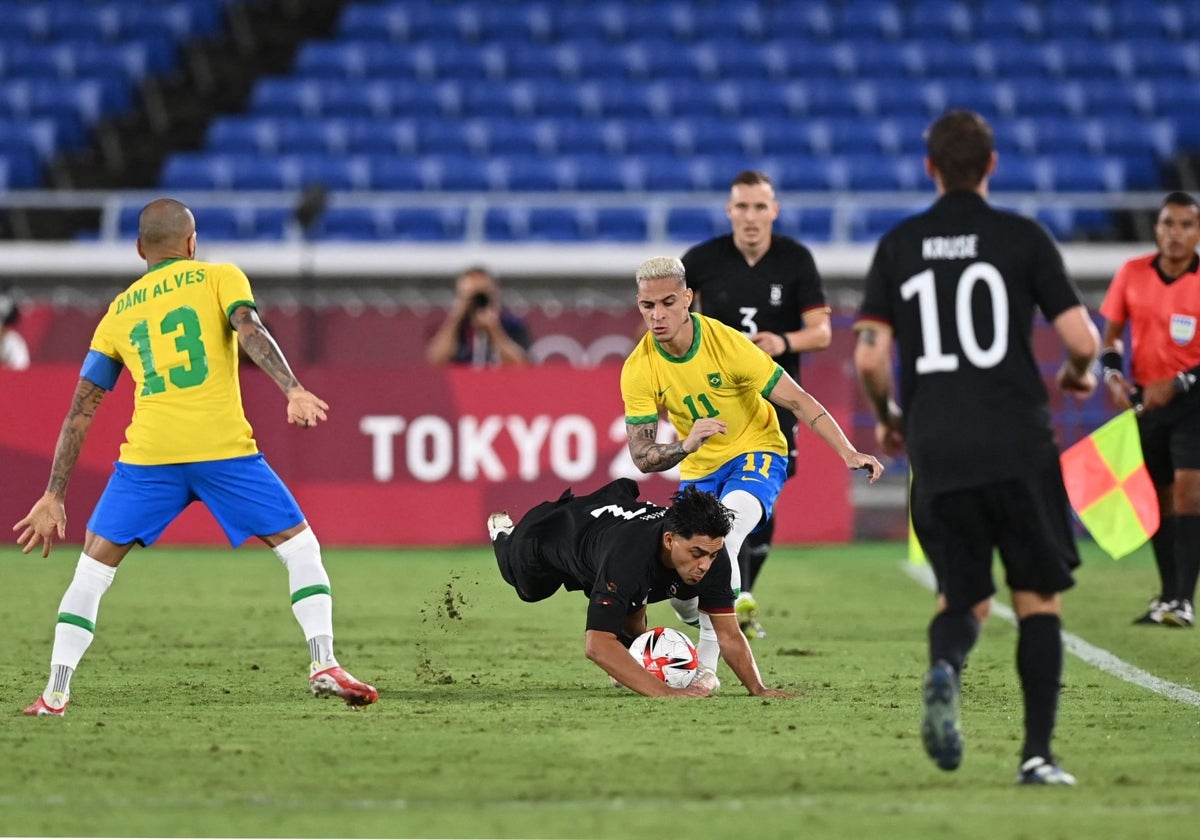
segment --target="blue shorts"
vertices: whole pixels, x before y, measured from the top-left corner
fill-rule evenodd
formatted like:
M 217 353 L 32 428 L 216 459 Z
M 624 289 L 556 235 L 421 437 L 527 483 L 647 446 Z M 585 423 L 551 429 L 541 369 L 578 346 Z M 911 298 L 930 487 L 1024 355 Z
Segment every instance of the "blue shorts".
M 788 457 L 775 453 L 759 451 L 738 456 L 727 462 L 714 472 L 701 478 L 680 481 L 680 490 L 690 485 L 712 493 L 720 499 L 733 490 L 744 490 L 757 498 L 763 506 L 763 516 L 755 530 L 762 527 L 771 516 L 773 508 L 787 477 Z
M 183 464 L 139 465 L 116 462 L 114 471 L 88 522 L 87 529 L 119 546 L 136 542 L 146 547 L 156 541 L 168 525 L 193 501 L 202 501 L 209 509 L 232 545 L 236 547 L 252 536 L 272 535 L 301 524 L 304 517 L 294 497 L 267 463 L 262 453 L 234 458 Z

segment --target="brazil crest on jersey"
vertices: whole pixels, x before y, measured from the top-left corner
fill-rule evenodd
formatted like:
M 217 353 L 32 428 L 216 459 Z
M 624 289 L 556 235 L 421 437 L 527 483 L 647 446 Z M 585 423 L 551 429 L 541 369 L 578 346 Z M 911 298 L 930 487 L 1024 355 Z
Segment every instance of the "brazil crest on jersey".
M 135 384 L 134 411 L 119 458 L 124 463 L 148 465 L 216 460 L 253 454 L 258 451 L 241 401 L 236 337 L 229 322 L 229 315 L 237 305 L 255 305 L 247 276 L 235 265 L 176 259 L 158 264 L 116 297 L 96 329 L 83 376 L 95 382 L 95 371 L 103 369 L 92 362 L 97 352 L 113 362 L 111 381 L 96 383 L 111 390 L 121 365 L 129 369 Z
M 787 447 L 766 397 L 784 373 L 779 365 L 742 333 L 715 320 L 693 313 L 694 338 L 689 351 L 682 357 L 671 356 L 648 331 L 626 360 L 620 377 L 626 424 L 656 423 L 662 407 L 682 440 L 699 418 L 717 418 L 727 423 L 728 433 L 713 436 L 696 452 L 689 455 L 680 463 L 681 476 L 687 480 L 707 476 L 733 458 L 749 452 L 764 451 L 786 456 Z

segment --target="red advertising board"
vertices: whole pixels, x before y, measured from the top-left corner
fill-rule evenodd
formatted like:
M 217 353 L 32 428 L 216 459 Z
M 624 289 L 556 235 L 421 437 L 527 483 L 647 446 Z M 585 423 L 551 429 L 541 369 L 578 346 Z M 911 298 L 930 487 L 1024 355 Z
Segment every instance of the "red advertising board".
M 643 481 L 643 497 L 663 504 L 676 486 L 676 475 L 640 476 L 627 453 L 617 363 L 587 369 L 552 364 L 516 370 L 435 369 L 425 366 L 359 367 L 319 365 L 297 371 L 306 385 L 330 404 L 329 423 L 306 431 L 285 424 L 285 401 L 273 383 L 253 366 L 242 366 L 242 387 L 246 408 L 262 451 L 296 496 L 321 540 L 328 545 L 474 545 L 486 541 L 485 520 L 490 511 L 506 509 L 517 518 L 537 502 L 557 497 L 567 486 L 583 493 L 623 474 Z M 8 527 L 21 517 L 45 487 L 55 442 L 77 380 L 79 366 L 51 364 L 20 372 L 0 371 L 0 523 Z M 811 432 L 801 429 L 799 475 L 788 483 L 778 505 L 777 542 L 832 542 L 849 540 L 852 528 L 848 470 Z M 127 375 L 101 405 L 69 491 L 68 540 L 81 542 L 87 517 L 109 474 L 130 415 L 132 392 Z M 845 424 L 849 422 L 851 383 L 832 365 L 806 372 L 805 385 Z M 223 536 L 201 505 L 194 505 L 164 534 L 163 543 L 221 543 Z

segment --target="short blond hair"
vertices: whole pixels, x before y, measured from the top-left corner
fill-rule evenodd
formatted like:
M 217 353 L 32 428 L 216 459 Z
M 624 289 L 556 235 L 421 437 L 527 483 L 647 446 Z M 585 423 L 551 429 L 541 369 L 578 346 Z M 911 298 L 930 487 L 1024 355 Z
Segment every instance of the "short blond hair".
M 635 277 L 636 282 L 640 283 L 647 280 L 662 278 L 676 278 L 682 286 L 685 282 L 685 269 L 683 263 L 678 258 L 672 257 L 660 256 L 649 258 L 639 265 Z

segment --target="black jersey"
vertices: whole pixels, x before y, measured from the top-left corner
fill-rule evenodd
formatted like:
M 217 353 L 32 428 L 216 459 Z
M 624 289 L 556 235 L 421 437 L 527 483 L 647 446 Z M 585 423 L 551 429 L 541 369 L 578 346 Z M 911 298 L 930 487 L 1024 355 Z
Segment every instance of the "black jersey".
M 588 495 L 576 498 L 567 493 L 556 502 L 538 506 L 519 522 L 510 539 L 513 543 L 535 545 L 539 562 L 561 574 L 565 589 L 585 591 L 589 596 L 587 628 L 617 633 L 623 629 L 625 617 L 645 605 L 674 597 L 686 599 L 699 596 L 701 609 L 711 613 L 733 612 L 735 594 L 730 586 L 731 568 L 727 551 L 722 550 L 699 583 L 691 587 L 660 561 L 666 508 L 638 499 L 638 485 L 630 479 L 619 479 Z
M 867 278 L 859 325 L 874 321 L 891 325 L 899 350 L 900 398 L 905 420 L 905 436 L 914 474 L 929 490 L 949 490 L 1033 475 L 1057 458 L 1045 388 L 1034 357 L 1031 340 L 1035 308 L 1050 321 L 1081 301 L 1067 277 L 1059 250 L 1042 227 L 1028 218 L 993 208 L 975 192 L 955 191 L 942 197 L 930 208 L 903 221 L 880 240 Z
M 682 257 L 689 286 L 702 294 L 700 306 L 702 313 L 748 334 L 759 332 L 785 333 L 799 330 L 804 326 L 802 316 L 807 311 L 828 309 L 821 280 L 810 250 L 792 238 L 773 234 L 769 249 L 754 266 L 750 266 L 735 246 L 732 233 L 706 241 L 692 248 Z M 781 367 L 799 382 L 799 354 L 789 351 L 776 358 Z

